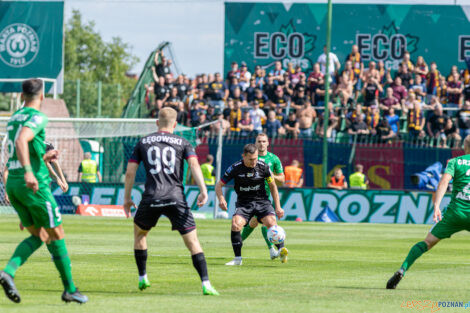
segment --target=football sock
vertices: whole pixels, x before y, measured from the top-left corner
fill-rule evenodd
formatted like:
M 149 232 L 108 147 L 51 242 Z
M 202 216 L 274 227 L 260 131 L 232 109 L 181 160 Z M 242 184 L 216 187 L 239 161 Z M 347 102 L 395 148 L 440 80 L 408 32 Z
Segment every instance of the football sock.
M 241 253 L 242 245 L 243 245 L 240 231 L 231 231 L 231 239 L 233 250 L 236 258 L 237 257 L 241 257 Z
M 263 225 L 261 228 L 261 231 L 264 239 L 269 249 L 270 249 L 274 246 L 273 245 L 268 239 L 267 235 L 268 229 L 267 227 Z
M 253 231 L 255 229 L 250 226 L 251 225 L 246 225 L 243 229 L 241 235 L 241 237 L 243 241 L 250 236 L 250 235 Z
M 65 290 L 70 293 L 74 293 L 76 290 L 72 277 L 71 266 L 71 262 L 69 257 L 64 239 L 52 241 L 47 245 L 47 247 L 52 256 L 55 265 L 60 274 Z
M 207 281 L 209 280 L 207 268 L 207 265 L 204 254 L 203 252 L 191 256 L 193 257 L 192 258 L 193 265 L 197 271 L 200 277 L 202 282 Z
M 135 249 L 134 252 L 135 259 L 140 277 L 144 277 L 146 274 L 146 264 L 148 253 L 147 254 L 147 249 L 143 250 L 139 250 Z
M 4 270 L 8 274 L 14 278 L 17 269 L 27 261 L 28 257 L 32 255 L 42 244 L 42 242 L 39 237 L 31 236 L 24 240 L 18 245 L 8 263 Z
M 418 258 L 424 253 L 428 250 L 427 244 L 423 241 L 416 243 L 412 248 L 411 248 L 409 253 L 402 265 L 400 269 L 403 269 L 403 274 L 410 268 L 417 258 Z
M 284 246 L 284 242 L 283 242 L 279 244 L 274 245 L 279 249 L 277 250 L 279 250 L 283 248 Z

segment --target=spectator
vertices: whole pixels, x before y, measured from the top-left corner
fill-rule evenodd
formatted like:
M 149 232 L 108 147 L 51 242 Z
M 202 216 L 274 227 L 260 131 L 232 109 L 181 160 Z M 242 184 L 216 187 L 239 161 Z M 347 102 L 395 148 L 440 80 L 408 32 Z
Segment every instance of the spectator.
M 284 82 L 284 76 L 285 70 L 282 69 L 282 65 L 281 61 L 276 61 L 275 63 L 275 67 L 270 73 L 273 77 L 274 83 L 277 85 L 281 84 L 280 83 L 280 82 Z
M 282 107 L 277 107 L 275 110 L 276 115 L 276 119 L 278 119 L 281 123 L 281 125 L 284 125 L 285 121 L 286 121 L 287 117 Z
M 438 85 L 435 89 L 435 94 L 440 103 L 441 103 L 445 105 L 448 103 L 447 83 L 444 77 L 442 76 L 440 76 L 438 81 Z
M 424 102 L 427 93 L 426 92 L 426 86 L 422 80 L 422 77 L 419 75 L 415 75 L 415 78 L 410 87 L 410 91 L 413 91 L 415 94 L 418 101 Z
M 329 188 L 337 189 L 338 190 L 342 190 L 348 188 L 348 185 L 344 175 L 341 168 L 336 168 L 334 172 L 334 174 L 331 178 L 330 181 L 327 186 Z
M 359 52 L 358 46 L 353 44 L 351 52 L 347 57 L 346 60 L 351 61 L 356 81 L 355 88 L 356 96 L 356 100 L 358 94 L 361 89 L 361 78 L 363 77 L 364 67 L 361 54 Z
M 308 101 L 309 101 L 304 88 L 302 87 L 296 92 L 292 98 L 291 104 L 291 108 L 298 110 L 302 108 L 303 108 L 305 102 Z
M 445 129 L 446 143 L 450 142 L 449 147 L 458 147 L 460 146 L 461 138 L 459 134 L 459 132 L 455 124 L 451 118 L 448 118 L 446 124 Z
M 407 71 L 408 73 L 412 73 L 414 70 L 414 66 L 410 58 L 410 53 L 407 51 L 405 51 L 403 58 L 399 66 L 399 72 L 401 67 L 401 71 Z M 404 85 L 406 85 L 405 82 L 405 80 L 403 80 Z
M 239 79 L 237 77 L 233 77 L 231 81 L 230 81 L 228 86 L 229 92 L 229 97 L 233 98 L 233 95 L 234 89 L 238 88 L 241 89 L 241 84 L 240 86 Z
M 234 103 L 233 99 L 229 98 L 227 101 L 227 105 L 222 112 L 223 112 L 223 114 L 224 118 L 228 120 L 231 112 L 232 111 L 234 107 Z
M 300 76 L 300 78 L 297 84 L 295 84 L 295 86 L 291 84 L 291 85 L 293 88 L 294 92 L 298 92 L 301 89 L 307 90 L 308 88 L 307 79 L 305 74 L 303 73 L 301 73 Z
M 242 117 L 242 113 L 240 107 L 240 105 L 238 101 L 233 101 L 233 107 L 231 111 L 230 112 L 229 118 L 230 126 L 230 131 L 236 133 L 240 132 L 240 128 L 239 125 Z
M 427 98 L 428 96 L 427 102 L 429 103 L 432 96 L 437 94 L 436 93 L 436 89 L 439 85 L 439 81 L 440 73 L 437 68 L 437 64 L 433 61 L 430 66 L 430 70 L 429 71 L 426 75 L 426 84 Z
M 451 68 L 451 71 L 447 78 L 448 83 L 458 81 L 460 80 L 460 74 L 457 66 L 455 65 L 454 64 Z M 456 75 L 457 77 L 454 76 Z
M 227 82 L 231 82 L 234 77 L 237 78 L 239 78 L 240 71 L 238 67 L 238 63 L 234 61 L 231 64 L 231 69 L 227 74 L 226 78 Z
M 390 69 L 386 69 L 383 61 L 379 61 L 377 65 L 377 67 L 379 74 L 380 78 L 379 82 L 383 85 L 388 81 L 391 80 L 390 77 L 390 73 L 391 73 Z
M 172 63 L 171 60 L 167 59 L 166 58 L 163 54 L 163 51 L 158 51 L 155 55 L 154 61 L 155 65 L 152 69 L 154 81 L 157 82 L 160 76 L 161 77 L 166 77 L 166 75 L 171 75 L 171 69 L 170 67 Z
M 348 130 L 348 134 L 351 135 L 358 135 L 358 139 L 361 140 L 367 135 L 371 133 L 367 125 L 364 121 L 363 114 L 359 114 L 353 122 Z
M 289 101 L 287 96 L 284 93 L 284 91 L 282 87 L 278 86 L 275 91 L 275 93 L 273 99 L 269 100 L 268 103 L 269 108 L 274 109 L 278 108 L 279 107 L 283 109 L 287 107 L 288 101 Z
M 428 66 L 422 56 L 418 56 L 416 64 L 413 71 L 415 74 L 415 76 L 418 75 L 421 77 L 423 82 L 427 81 L 426 80 L 426 75 L 428 74 L 429 70 Z
M 240 136 L 243 137 L 248 137 L 251 135 L 254 128 L 252 122 L 249 111 L 248 110 L 244 110 L 242 114 L 242 117 L 238 126 L 240 129 Z
M 267 96 L 262 92 L 262 90 L 257 88 L 256 90 L 255 88 L 255 96 L 253 102 L 258 104 L 261 109 L 265 110 L 265 114 L 266 113 L 268 109 L 266 104 L 269 101 Z
M 277 90 L 277 86 L 274 82 L 274 79 L 272 74 L 270 73 L 267 78 L 267 80 L 265 84 L 263 85 L 263 89 L 264 93 L 268 98 L 270 100 L 274 99 L 275 93 L 276 88 Z
M 457 112 L 457 121 L 458 127 L 460 131 L 460 137 L 462 138 L 466 138 L 469 134 L 470 136 L 470 100 L 466 100 L 464 104 L 462 108 L 462 109 Z
M 165 77 L 165 85 L 170 92 L 171 90 L 175 85 L 173 77 L 171 74 L 166 74 Z
M 375 135 L 377 134 L 377 128 L 379 124 L 381 118 L 380 116 L 380 112 L 377 106 L 372 106 L 374 107 L 369 108 L 368 112 L 366 116 L 366 123 L 368 127 L 370 134 Z
M 369 67 L 364 73 L 364 79 L 367 81 L 371 76 L 379 85 L 381 82 L 381 76 L 379 72 L 376 67 L 376 63 L 374 61 L 370 61 L 369 63 Z
M 335 129 L 338 125 L 339 120 L 334 111 L 332 102 L 329 102 L 328 105 L 328 123 L 326 137 L 329 138 L 334 138 L 335 136 Z M 323 137 L 324 133 L 324 128 L 325 112 L 324 112 L 319 116 L 319 120 L 317 125 L 316 132 L 319 137 Z
M 176 84 L 175 85 L 178 91 L 178 96 L 182 99 L 184 99 L 186 95 L 187 95 L 189 90 L 189 86 L 186 84 L 184 80 L 185 80 L 183 75 L 179 75 L 177 78 Z
M 460 101 L 463 90 L 463 85 L 461 81 L 459 79 L 459 75 L 458 71 L 452 74 L 452 80 L 448 82 L 447 89 L 447 96 L 448 102 L 446 106 L 446 107 L 451 108 L 460 108 L 461 106 Z
M 382 98 L 380 102 L 380 108 L 383 110 L 388 110 L 391 108 L 399 110 L 401 110 L 402 107 L 400 101 L 394 96 L 394 92 L 392 88 L 388 87 L 386 90 L 386 94 L 385 98 Z
M 396 76 L 394 81 L 391 87 L 393 91 L 393 96 L 401 103 L 399 104 L 404 104 L 405 100 L 407 97 L 407 90 L 402 84 L 402 80 L 400 76 Z
M 79 175 L 78 180 L 80 182 L 94 183 L 102 181 L 101 176 L 100 170 L 99 169 L 99 165 L 96 161 L 91 158 L 91 153 L 89 152 L 85 152 L 84 155 L 84 159 L 80 164 L 78 170 Z
M 250 103 L 254 100 L 255 96 L 255 92 L 258 87 L 256 85 L 256 80 L 253 78 L 251 78 L 249 87 L 245 90 L 245 97 L 247 102 Z
M 369 182 L 365 174 L 363 174 L 363 165 L 359 164 L 358 163 L 355 167 L 355 172 L 349 176 L 349 181 L 351 190 L 352 189 L 367 189 Z
M 321 81 L 322 80 L 324 75 L 323 74 L 320 70 L 320 65 L 319 63 L 315 63 L 312 71 L 308 77 L 308 89 L 310 94 L 310 98 L 314 99 L 314 94 Z
M 285 133 L 281 123 L 276 117 L 276 115 L 275 111 L 271 110 L 270 110 L 268 114 L 268 118 L 265 125 L 266 129 L 266 134 L 271 138 L 275 138 Z
M 301 188 L 303 185 L 303 170 L 300 166 L 300 165 L 299 161 L 294 159 L 291 164 L 291 165 L 286 166 L 284 170 L 285 176 L 285 187 L 292 188 Z
M 256 86 L 261 89 L 263 88 L 263 86 L 265 78 L 265 73 L 261 66 L 257 65 L 255 68 L 255 70 L 254 74 L 252 78 L 254 78 L 256 83 Z
M 211 98 L 210 105 L 214 106 L 219 109 L 222 109 L 224 106 L 224 101 L 228 98 L 229 94 L 229 90 L 227 88 L 226 84 L 222 81 L 222 77 L 220 73 L 216 73 L 215 75 L 215 79 L 214 81 L 210 83 L 211 94 Z
M 295 70 L 292 62 L 288 62 L 286 72 L 285 70 L 284 76 L 286 73 L 289 77 L 290 74 L 294 74 L 295 72 Z
M 343 72 L 341 76 L 339 78 L 339 83 L 336 88 L 335 95 L 339 97 L 342 105 L 345 107 L 349 104 L 350 105 L 352 105 L 353 101 L 353 84 L 350 78 L 346 72 Z
M 296 117 L 296 116 L 295 112 L 291 111 L 287 120 L 284 124 L 284 128 L 286 129 L 286 134 L 287 138 L 297 139 L 300 132 L 299 127 L 299 123 Z
M 244 96 L 241 93 L 241 89 L 238 87 L 236 87 L 233 91 L 232 99 L 236 102 L 238 101 L 239 102 L 241 107 L 246 107 L 247 105 L 247 103 Z
M 465 85 L 464 89 L 462 91 L 463 103 L 465 103 L 465 101 L 470 101 L 470 83 L 466 84 L 468 85 Z
M 408 127 L 408 131 L 409 135 L 412 140 L 419 138 L 423 138 L 425 135 L 424 131 L 424 127 L 425 121 L 423 111 L 421 110 L 421 106 L 419 102 L 414 100 L 413 105 L 410 109 L 409 108 L 407 119 Z
M 190 107 L 189 113 L 191 122 L 190 123 L 192 127 L 195 127 L 200 125 L 201 124 L 200 119 L 200 114 L 209 108 L 207 106 L 205 101 L 203 98 L 203 93 L 204 93 L 201 89 L 196 95 L 196 96 L 192 101 Z
M 374 76 L 370 75 L 368 75 L 363 89 L 364 101 L 364 107 L 378 106 L 379 102 L 378 104 L 379 93 L 383 92 L 382 86 L 380 85 L 378 81 Z
M 320 81 L 320 83 L 316 90 L 315 97 L 315 105 L 318 106 L 324 106 L 325 102 L 325 100 L 326 88 L 324 79 L 322 78 Z M 330 95 L 332 94 L 332 90 L 330 87 L 329 91 Z
M 200 165 L 202 166 L 200 166 L 204 179 L 204 181 L 207 186 L 211 186 L 215 185 L 215 179 L 216 181 L 215 172 L 215 168 L 213 165 L 214 157 L 210 154 L 209 153 L 206 157 L 206 162 Z
M 407 90 L 409 87 L 413 77 L 409 70 L 410 69 L 406 66 L 404 66 L 400 65 L 401 68 L 396 75 L 396 77 L 400 77 L 402 82 L 402 84 Z
M 248 88 L 250 84 L 251 74 L 248 70 L 247 68 L 247 64 L 243 61 L 242 63 L 241 61 L 241 66 L 239 74 L 240 85 L 243 92 L 244 91 Z
M 301 76 L 305 76 L 305 75 L 302 71 L 302 69 L 300 65 L 297 65 L 295 68 L 295 72 L 293 73 L 289 73 L 289 79 L 294 86 L 300 82 L 301 78 Z
M 207 109 L 206 115 L 207 119 L 209 122 L 214 121 L 218 119 L 218 114 L 216 114 L 215 109 L 214 107 L 208 106 Z
M 392 139 L 396 138 L 397 134 L 392 129 L 386 117 L 382 117 L 377 127 L 377 135 L 380 143 L 390 143 Z
M 338 57 L 334 53 L 330 51 L 329 56 L 329 67 L 330 81 L 335 78 L 335 77 L 341 66 Z M 318 57 L 317 62 L 320 66 L 320 70 L 323 75 L 326 75 L 326 70 L 327 54 L 326 56 L 327 48 L 325 44 L 323 48 L 323 53 Z
M 448 116 L 443 113 L 442 106 L 438 105 L 436 105 L 436 106 L 433 113 L 429 118 L 427 124 L 427 132 L 429 136 L 436 139 L 440 138 L 442 141 L 440 143 L 444 145 L 446 140 L 445 131 L 444 133 L 447 122 Z
M 184 106 L 182 100 L 179 96 L 177 87 L 173 87 L 171 90 L 170 95 L 167 99 L 165 103 L 164 102 L 164 107 L 170 107 L 174 109 L 178 112 L 184 110 Z
M 229 133 L 230 127 L 230 123 L 225 119 L 224 118 L 222 112 L 220 112 L 217 117 L 217 120 L 219 120 L 219 123 L 215 123 L 211 125 L 211 133 L 216 134 L 218 134 L 221 129 L 223 135 L 227 135 Z M 211 107 L 210 108 L 209 110 L 213 110 L 215 108 Z
M 388 123 L 392 131 L 395 135 L 395 136 L 398 135 L 399 127 L 399 122 L 400 118 L 395 114 L 395 109 L 392 107 L 391 107 L 384 116 Z
M 155 83 L 153 82 L 152 82 L 148 85 L 149 84 L 144 84 L 144 87 L 146 91 L 145 94 L 145 103 L 147 104 L 147 108 L 149 109 L 153 108 L 155 104 L 155 100 L 154 97 L 151 96 L 151 94 L 154 94 L 155 87 Z
M 265 112 L 261 109 L 260 110 L 259 103 L 255 101 L 254 101 L 252 105 L 253 105 L 252 109 L 249 112 L 250 117 L 253 125 L 253 131 L 255 135 L 256 135 L 262 132 L 262 125 L 266 118 Z
M 297 116 L 299 123 L 299 137 L 302 138 L 312 138 L 312 126 L 314 121 L 316 117 L 316 113 L 315 109 L 311 106 L 311 102 L 309 100 L 305 100 L 303 104 L 303 107 L 297 110 Z
M 351 111 L 347 113 L 346 117 L 348 121 L 349 125 L 357 120 L 358 115 L 362 116 L 363 121 L 365 119 L 365 115 L 362 111 L 362 106 L 359 104 L 357 104 L 355 108 Z

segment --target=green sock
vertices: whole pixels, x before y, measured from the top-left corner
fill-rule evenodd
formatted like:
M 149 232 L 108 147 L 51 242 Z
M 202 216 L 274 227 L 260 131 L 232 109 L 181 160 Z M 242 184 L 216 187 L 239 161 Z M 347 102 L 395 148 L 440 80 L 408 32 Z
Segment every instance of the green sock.
M 243 229 L 241 235 L 242 241 L 243 241 L 250 236 L 251 232 L 252 233 L 254 229 L 253 227 L 252 229 L 250 225 L 246 225 Z
M 261 228 L 262 234 L 269 249 L 270 249 L 274 246 L 273 245 L 268 239 L 267 235 L 268 229 L 267 227 L 263 225 Z
M 47 248 L 51 254 L 56 267 L 60 274 L 64 287 L 67 292 L 73 293 L 77 290 L 73 282 L 71 268 L 71 262 L 69 258 L 64 238 L 60 240 L 53 241 L 49 244 L 47 244 Z
M 427 244 L 423 241 L 422 241 L 416 244 L 411 248 L 409 253 L 402 265 L 401 268 L 403 269 L 404 273 L 410 268 L 417 258 L 418 258 L 424 253 L 428 250 Z
M 17 269 L 26 262 L 29 257 L 43 244 L 39 237 L 31 236 L 21 242 L 17 247 L 7 265 L 4 270 L 8 274 L 13 277 L 14 277 Z

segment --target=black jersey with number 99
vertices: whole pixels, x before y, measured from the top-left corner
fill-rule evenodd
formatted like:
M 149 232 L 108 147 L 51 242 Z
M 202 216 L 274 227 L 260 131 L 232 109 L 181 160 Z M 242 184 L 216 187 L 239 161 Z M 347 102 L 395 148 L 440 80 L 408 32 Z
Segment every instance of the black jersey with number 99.
M 184 190 L 183 186 L 184 168 L 184 160 L 196 156 L 194 149 L 188 141 L 174 134 L 163 132 L 156 132 L 143 137 L 136 145 L 129 161 L 137 163 L 143 162 L 146 172 L 146 178 L 145 189 L 142 199 L 143 203 L 166 201 L 184 201 Z

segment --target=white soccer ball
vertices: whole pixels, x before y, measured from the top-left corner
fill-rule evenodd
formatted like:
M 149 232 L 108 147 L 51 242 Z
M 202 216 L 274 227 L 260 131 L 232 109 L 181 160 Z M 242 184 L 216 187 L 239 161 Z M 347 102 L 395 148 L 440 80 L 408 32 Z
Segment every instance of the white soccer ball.
M 284 229 L 278 225 L 275 225 L 268 229 L 267 236 L 269 241 L 274 244 L 279 244 L 284 242 L 286 235 Z
M 225 211 L 220 211 L 218 212 L 217 213 L 217 219 L 228 219 L 229 217 L 228 213 Z
M 72 203 L 76 206 L 78 206 L 82 204 L 81 198 L 78 196 L 73 196 L 72 199 Z

